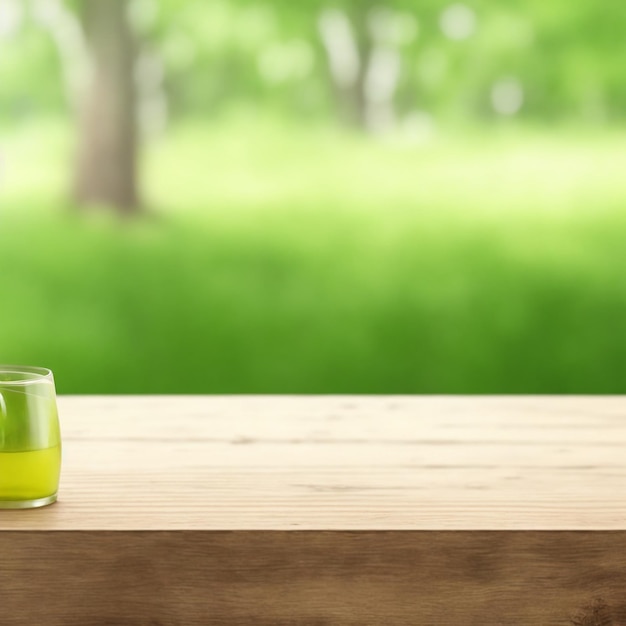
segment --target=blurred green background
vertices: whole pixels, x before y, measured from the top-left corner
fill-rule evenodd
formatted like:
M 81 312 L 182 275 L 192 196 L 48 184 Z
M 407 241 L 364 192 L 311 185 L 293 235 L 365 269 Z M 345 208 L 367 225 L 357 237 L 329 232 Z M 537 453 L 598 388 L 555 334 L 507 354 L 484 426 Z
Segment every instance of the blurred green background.
M 0 361 L 51 366 L 61 393 L 626 393 L 626 72 L 626 4 L 620 0 L 574 3 L 563 0 L 476 0 L 459 3 L 442 0 L 320 0 L 263 2 L 252 0 L 0 0 Z

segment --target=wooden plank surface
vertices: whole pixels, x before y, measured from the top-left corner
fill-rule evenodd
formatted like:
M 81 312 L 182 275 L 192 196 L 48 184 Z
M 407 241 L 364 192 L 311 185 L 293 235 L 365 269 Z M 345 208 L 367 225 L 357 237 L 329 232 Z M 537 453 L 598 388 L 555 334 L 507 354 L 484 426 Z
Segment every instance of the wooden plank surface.
M 0 530 L 602 530 L 626 530 L 626 398 L 612 397 L 63 397 L 59 398 L 64 445 L 64 459 L 59 503 L 42 510 L 0 512 Z
M 0 597 L 3 626 L 577 626 L 616 626 L 626 624 L 626 532 L 432 532 L 422 531 L 302 532 L 206 531 L 126 532 L 0 532 Z
M 0 625 L 14 626 L 626 626 L 626 454 L 626 399 L 615 397 L 62 397 L 59 401 L 64 439 L 64 465 L 59 503 L 33 511 L 0 511 Z

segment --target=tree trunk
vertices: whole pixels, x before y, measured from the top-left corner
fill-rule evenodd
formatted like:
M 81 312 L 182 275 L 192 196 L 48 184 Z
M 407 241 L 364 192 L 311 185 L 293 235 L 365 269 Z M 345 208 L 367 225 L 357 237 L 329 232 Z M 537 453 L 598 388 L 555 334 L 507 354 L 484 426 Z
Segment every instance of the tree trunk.
M 369 107 L 366 86 L 367 79 L 375 44 L 368 21 L 374 4 L 373 0 L 360 0 L 347 3 L 344 7 L 323 11 L 320 20 L 320 30 L 329 65 L 329 76 L 340 116 L 347 124 L 363 130 L 370 130 Z
M 128 0 L 83 0 L 83 17 L 86 36 L 91 58 L 91 77 L 84 98 L 80 119 L 80 132 L 76 184 L 76 198 L 80 205 L 99 204 L 109 205 L 124 215 L 138 212 L 139 204 L 136 179 L 137 141 L 136 98 L 134 75 L 136 49 L 127 14 Z
M 368 26 L 368 13 L 373 2 L 368 0 L 351 4 L 348 15 L 355 38 L 355 43 L 360 60 L 359 69 L 351 96 L 353 102 L 354 118 L 361 129 L 368 130 L 368 118 L 366 89 L 365 85 L 372 52 L 372 41 Z

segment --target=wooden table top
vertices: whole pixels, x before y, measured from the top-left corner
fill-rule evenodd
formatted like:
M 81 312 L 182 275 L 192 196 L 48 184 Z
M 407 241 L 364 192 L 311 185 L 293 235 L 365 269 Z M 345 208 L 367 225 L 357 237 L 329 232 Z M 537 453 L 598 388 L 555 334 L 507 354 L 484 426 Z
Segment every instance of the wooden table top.
M 241 396 L 68 396 L 58 398 L 64 442 L 62 477 L 58 504 L 38 510 L 0 512 L 0 530 L 626 530 L 626 397 L 571 397 Z

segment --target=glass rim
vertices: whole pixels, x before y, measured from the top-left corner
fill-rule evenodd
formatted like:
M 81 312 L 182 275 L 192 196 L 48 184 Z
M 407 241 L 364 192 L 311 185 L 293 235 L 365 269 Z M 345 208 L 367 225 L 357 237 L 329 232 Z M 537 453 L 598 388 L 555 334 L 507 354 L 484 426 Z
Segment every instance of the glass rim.
M 53 381 L 53 372 L 48 368 L 36 366 L 14 365 L 0 364 L 0 387 L 6 386 L 23 385 L 39 382 L 46 380 Z M 12 380 L 6 381 L 1 378 L 6 373 L 20 374 L 25 377 L 20 380 Z

